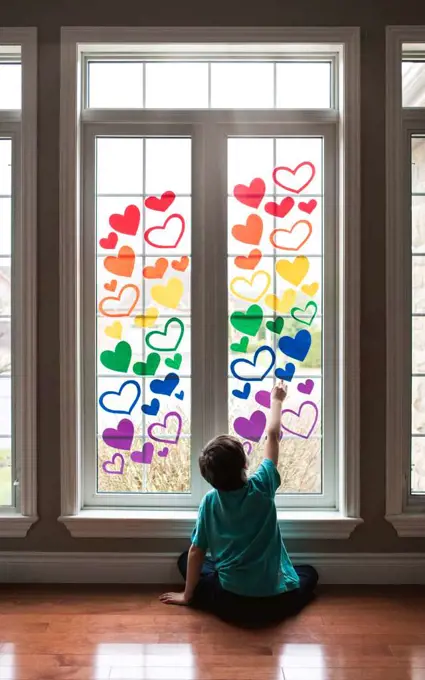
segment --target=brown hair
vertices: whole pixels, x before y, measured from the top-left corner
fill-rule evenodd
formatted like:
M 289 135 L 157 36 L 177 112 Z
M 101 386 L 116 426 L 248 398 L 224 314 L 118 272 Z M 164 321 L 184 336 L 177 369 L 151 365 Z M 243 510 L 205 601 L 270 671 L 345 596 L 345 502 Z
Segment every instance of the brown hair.
M 243 487 L 246 482 L 246 455 L 243 447 L 241 443 L 237 438 L 230 435 L 219 435 L 209 442 L 204 448 L 199 459 L 199 465 L 202 476 L 215 488 L 222 491 L 232 491 Z

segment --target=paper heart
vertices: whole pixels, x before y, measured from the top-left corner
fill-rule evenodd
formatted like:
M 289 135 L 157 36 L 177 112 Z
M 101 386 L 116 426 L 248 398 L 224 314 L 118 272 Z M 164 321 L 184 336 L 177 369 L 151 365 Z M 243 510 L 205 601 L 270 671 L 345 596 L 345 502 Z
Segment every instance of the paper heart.
M 237 184 L 234 189 L 234 195 L 237 200 L 247 206 L 257 209 L 259 206 L 265 194 L 266 189 L 265 182 L 260 178 L 254 178 L 249 185 Z
M 314 382 L 312 379 L 308 379 L 304 382 L 300 382 L 297 386 L 298 391 L 303 394 L 310 395 L 314 387 Z
M 317 314 L 318 308 L 317 304 L 313 301 L 309 301 L 306 305 L 304 309 L 299 307 L 295 307 L 291 309 L 291 315 L 294 319 L 300 323 L 310 326 L 313 322 Z M 302 314 L 307 315 L 310 307 L 312 309 L 311 316 L 306 318 L 302 316 Z
M 154 452 L 154 445 L 150 442 L 144 442 L 143 446 L 141 451 L 133 451 L 130 456 L 132 461 L 137 464 L 151 464 Z
M 127 284 L 122 288 L 117 296 L 108 296 L 102 299 L 99 303 L 99 312 L 105 316 L 110 317 L 125 317 L 129 316 L 136 306 L 140 296 L 140 292 L 139 287 L 133 284 Z M 108 305 L 118 301 L 120 303 L 123 297 L 130 298 L 127 302 L 126 309 L 125 311 L 118 309 L 114 309 L 108 310 Z
M 138 327 L 149 327 L 153 326 L 159 314 L 159 312 L 155 307 L 151 307 L 146 309 L 144 315 L 137 315 L 135 318 L 135 325 Z
M 104 442 L 108 447 L 129 451 L 131 447 L 134 435 L 134 426 L 131 420 L 127 419 L 122 419 L 118 424 L 117 428 L 108 428 L 103 431 L 102 436 Z
M 156 285 L 151 288 L 151 295 L 153 300 L 165 307 L 176 309 L 178 306 L 182 297 L 184 288 L 183 283 L 180 279 L 174 278 L 170 278 L 165 285 Z
M 289 229 L 280 228 L 273 230 L 270 236 L 270 241 L 274 247 L 282 250 L 293 251 L 298 251 L 310 238 L 312 231 L 312 224 L 306 220 L 299 220 Z
M 99 240 L 99 244 L 102 248 L 107 249 L 114 249 L 116 246 L 118 241 L 118 237 L 116 233 L 112 232 L 110 232 L 106 238 L 102 238 Z
M 267 271 L 258 271 L 251 276 L 251 280 L 245 277 L 237 277 L 233 278 L 230 284 L 230 290 L 235 296 L 245 301 L 254 302 L 258 302 L 268 290 L 271 282 L 271 278 Z
M 242 390 L 240 390 L 236 389 L 232 390 L 232 394 L 237 398 L 239 398 L 245 400 L 249 397 L 251 389 L 251 387 L 250 383 L 245 383 L 245 384 Z
M 104 284 L 104 288 L 110 292 L 115 292 L 117 285 L 117 280 L 115 279 L 114 278 L 111 282 L 107 283 Z
M 273 294 L 270 294 L 265 297 L 265 304 L 269 307 L 274 311 L 283 314 L 287 313 L 290 309 L 294 303 L 296 298 L 296 291 L 292 289 L 289 289 L 284 292 L 280 298 Z
M 144 237 L 146 242 L 153 247 L 158 248 L 167 248 L 172 249 L 177 247 L 183 236 L 185 229 L 185 221 L 182 215 L 175 213 L 168 217 L 165 221 L 163 225 L 151 227 L 145 231 Z M 157 239 L 153 240 L 152 236 Z
M 166 321 L 163 331 L 159 330 L 151 331 L 146 334 L 145 341 L 147 346 L 152 350 L 172 352 L 178 348 L 183 338 L 184 332 L 184 325 L 180 318 L 172 317 Z
M 263 231 L 263 221 L 258 215 L 252 214 L 247 217 L 246 224 L 237 224 L 232 227 L 232 234 L 235 239 L 241 242 L 252 245 L 259 245 Z
M 108 460 L 103 463 L 102 466 L 103 471 L 108 474 L 115 474 L 122 475 L 124 470 L 125 463 L 124 456 L 120 453 L 116 453 L 112 456 L 112 460 Z M 119 464 L 117 468 L 117 461 L 119 461 Z
M 319 283 L 315 282 L 311 284 L 306 284 L 301 287 L 301 291 L 312 298 L 315 295 L 319 288 Z
M 169 448 L 168 447 L 164 447 L 163 449 L 157 451 L 158 456 L 163 457 L 167 457 L 169 452 Z
M 299 194 L 310 184 L 314 177 L 316 172 L 315 167 L 310 161 L 305 161 L 297 165 L 295 169 L 284 166 L 279 166 L 274 169 L 272 174 L 274 182 L 279 186 L 285 190 Z M 278 179 L 278 174 L 283 177 Z
M 267 408 L 270 408 L 271 400 L 271 395 L 270 391 L 262 390 L 261 390 L 256 393 L 255 397 L 255 401 L 260 405 Z
M 135 254 L 133 249 L 127 245 L 120 248 L 117 256 L 109 256 L 104 259 L 104 267 L 114 275 L 126 277 L 131 277 L 135 266 Z
M 258 348 L 255 353 L 252 361 L 242 358 L 233 360 L 230 365 L 230 369 L 232 374 L 236 379 L 253 382 L 263 380 L 273 368 L 275 361 L 275 351 L 270 347 L 265 345 Z M 266 365 L 261 365 L 261 361 L 265 356 Z M 252 375 L 252 369 L 254 369 L 254 375 Z
M 231 351 L 236 352 L 246 353 L 248 349 L 249 342 L 249 338 L 245 336 L 241 338 L 239 343 L 232 343 L 230 346 Z
M 247 456 L 249 456 L 251 453 L 253 448 L 252 444 L 248 441 L 244 441 L 242 445 L 244 449 Z
M 280 380 L 283 380 L 287 382 L 291 382 L 293 378 L 295 372 L 295 368 L 294 364 L 290 363 L 287 363 L 284 369 L 280 368 L 276 368 L 275 372 L 275 376 Z
M 140 211 L 138 207 L 134 205 L 130 205 L 125 208 L 124 214 L 112 214 L 109 219 L 110 226 L 117 232 L 131 236 L 136 236 L 140 222 Z
M 168 267 L 168 260 L 165 258 L 158 258 L 153 266 L 147 266 L 143 268 L 143 277 L 150 279 L 161 279 L 166 271 Z
M 254 337 L 258 332 L 261 326 L 263 318 L 263 310 L 259 305 L 253 304 L 244 312 L 236 311 L 231 314 L 230 321 L 233 327 L 240 332 Z
M 173 373 L 169 373 L 164 379 L 159 379 L 153 380 L 150 384 L 150 388 L 153 393 L 168 396 L 170 396 L 177 386 L 180 380 L 177 374 Z
M 262 257 L 262 252 L 258 249 L 254 249 L 250 251 L 249 256 L 239 256 L 235 257 L 234 262 L 237 267 L 242 269 L 253 270 L 257 266 L 260 261 Z
M 292 262 L 286 259 L 282 259 L 277 262 L 275 268 L 278 275 L 295 286 L 299 285 L 308 273 L 310 266 L 308 258 L 304 256 L 297 256 Z
M 276 317 L 276 319 L 267 321 L 266 324 L 266 328 L 272 332 L 273 333 L 275 333 L 279 335 L 282 331 L 284 326 L 284 319 L 281 317 Z
M 145 362 L 136 362 L 133 366 L 133 370 L 136 375 L 147 376 L 153 376 L 156 372 L 160 363 L 160 355 L 154 352 L 149 354 Z
M 264 209 L 267 213 L 275 217 L 282 218 L 286 216 L 290 212 L 293 207 L 295 203 L 294 199 L 291 197 L 285 197 L 280 203 L 272 202 L 267 202 Z
M 311 344 L 311 335 L 309 331 L 303 329 L 298 331 L 294 337 L 286 336 L 280 337 L 278 345 L 280 350 L 286 355 L 301 362 L 305 359 L 309 351 Z
M 281 423 L 284 430 L 296 436 L 304 439 L 308 439 L 312 433 L 316 425 L 318 418 L 318 407 L 313 401 L 305 401 L 300 406 L 298 412 L 290 409 L 284 409 L 282 412 Z M 311 421 L 309 428 L 306 433 L 302 433 L 303 423 L 300 421 L 304 410 L 304 418 Z M 293 416 L 297 419 L 293 425 Z
M 165 415 L 164 422 L 152 423 L 148 428 L 148 434 L 151 439 L 158 442 L 170 444 L 176 444 L 179 439 L 182 427 L 182 418 L 178 412 L 170 412 Z
M 175 396 L 177 399 L 182 401 L 184 398 L 184 392 L 182 389 L 179 393 L 175 393 Z
M 131 346 L 126 341 L 122 341 L 116 344 L 115 350 L 106 350 L 100 353 L 100 361 L 107 369 L 119 372 L 126 373 L 128 370 L 130 364 L 132 353 Z
M 113 338 L 114 339 L 121 339 L 122 333 L 122 324 L 118 321 L 115 322 L 105 328 L 105 334 L 109 337 Z
M 171 206 L 174 201 L 176 196 L 174 192 L 169 190 L 162 193 L 161 197 L 151 196 L 146 198 L 144 203 L 147 208 L 153 210 L 157 211 L 164 212 Z
M 317 202 L 315 199 L 311 199 L 307 202 L 300 202 L 298 205 L 299 210 L 300 210 L 308 214 L 311 214 L 316 207 L 317 206 Z
M 105 391 L 99 398 L 99 405 L 106 411 L 112 413 L 130 415 L 137 403 L 141 393 L 141 386 L 134 380 L 126 380 L 120 387 L 119 391 Z
M 141 408 L 141 409 L 144 414 L 153 416 L 157 415 L 158 411 L 159 411 L 160 403 L 158 399 L 154 398 L 151 402 L 150 404 L 143 404 Z
M 180 260 L 173 260 L 171 264 L 172 268 L 178 271 L 182 272 L 186 271 L 187 268 L 189 264 L 189 257 L 185 256 L 181 256 Z
M 174 357 L 175 358 L 166 358 L 165 361 L 166 366 L 172 369 L 177 370 L 180 368 L 182 361 L 183 357 L 180 353 L 176 353 Z
M 234 420 L 234 428 L 236 433 L 243 438 L 251 441 L 258 442 L 262 437 L 266 424 L 266 416 L 263 411 L 254 411 L 249 418 L 239 417 Z

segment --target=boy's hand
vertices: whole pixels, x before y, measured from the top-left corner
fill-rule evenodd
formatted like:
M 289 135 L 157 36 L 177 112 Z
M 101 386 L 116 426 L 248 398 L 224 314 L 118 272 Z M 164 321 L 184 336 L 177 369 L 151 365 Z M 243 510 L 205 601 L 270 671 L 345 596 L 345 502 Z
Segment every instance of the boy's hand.
M 274 400 L 279 402 L 282 403 L 285 399 L 287 395 L 287 388 L 286 384 L 281 381 L 275 385 L 272 390 L 271 394 L 271 398 L 272 402 Z
M 177 605 L 186 606 L 190 603 L 186 598 L 184 592 L 180 593 L 173 592 L 169 592 L 161 595 L 159 599 L 162 602 L 166 604 L 172 604 Z

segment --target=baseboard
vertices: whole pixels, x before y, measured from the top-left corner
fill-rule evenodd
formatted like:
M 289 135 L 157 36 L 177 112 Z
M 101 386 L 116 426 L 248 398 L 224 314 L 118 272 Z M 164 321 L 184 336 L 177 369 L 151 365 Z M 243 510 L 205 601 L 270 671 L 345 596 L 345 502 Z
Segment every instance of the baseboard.
M 0 582 L 7 583 L 109 583 L 126 584 L 130 583 L 165 584 L 180 583 L 180 578 L 176 566 L 177 555 L 173 553 L 106 553 L 0 552 Z M 305 553 L 291 555 L 295 564 L 312 564 L 318 569 L 321 583 L 328 584 L 425 584 L 425 553 L 371 553 L 342 554 Z

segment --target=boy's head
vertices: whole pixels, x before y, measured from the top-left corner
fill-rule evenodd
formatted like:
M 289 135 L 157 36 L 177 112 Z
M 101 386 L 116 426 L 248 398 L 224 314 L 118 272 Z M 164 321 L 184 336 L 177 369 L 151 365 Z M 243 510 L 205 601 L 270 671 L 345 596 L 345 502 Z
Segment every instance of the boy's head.
M 218 490 L 223 491 L 232 491 L 243 487 L 246 482 L 246 475 L 247 461 L 245 452 L 241 443 L 237 438 L 230 435 L 219 435 L 209 442 L 204 448 L 199 459 L 199 465 L 202 476 L 214 487 Z

